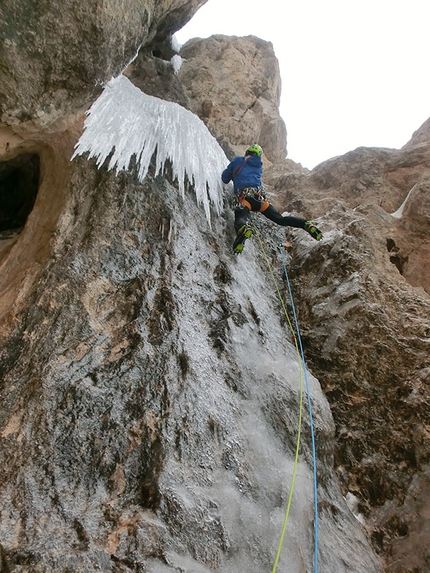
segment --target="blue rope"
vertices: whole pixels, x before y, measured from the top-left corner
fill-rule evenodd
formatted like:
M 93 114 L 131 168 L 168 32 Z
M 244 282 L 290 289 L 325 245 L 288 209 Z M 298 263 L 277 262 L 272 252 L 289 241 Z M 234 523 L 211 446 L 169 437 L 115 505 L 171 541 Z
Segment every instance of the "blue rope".
M 318 503 L 317 484 L 317 470 L 316 455 L 315 436 L 311 403 L 308 377 L 305 359 L 294 302 L 284 256 L 280 245 L 278 245 L 281 256 L 289 293 L 294 321 L 298 340 L 305 378 L 305 385 L 307 394 L 311 436 L 312 444 L 313 470 L 314 494 L 314 573 L 318 573 L 319 533 Z
M 301 440 L 302 417 L 303 409 L 303 377 L 304 371 L 302 366 L 303 362 L 301 358 L 298 342 L 294 327 L 290 319 L 282 294 L 280 290 L 271 264 L 268 257 L 253 217 L 251 213 L 251 223 L 270 273 L 280 302 L 293 337 L 297 354 L 298 363 L 300 366 L 300 391 L 298 424 L 296 448 L 290 489 L 288 497 L 288 501 L 281 533 L 273 568 L 271 573 L 276 573 L 281 554 L 283 544 L 289 518 L 292 501 L 297 473 Z

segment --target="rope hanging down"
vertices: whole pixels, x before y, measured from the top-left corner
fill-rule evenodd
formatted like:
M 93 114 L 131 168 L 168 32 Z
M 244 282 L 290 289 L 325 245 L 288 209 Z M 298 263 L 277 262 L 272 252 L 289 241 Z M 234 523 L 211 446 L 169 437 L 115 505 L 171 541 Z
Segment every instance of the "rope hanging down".
M 319 534 L 318 496 L 317 489 L 317 474 L 316 451 L 315 434 L 313 420 L 312 407 L 310 393 L 309 382 L 304 354 L 303 348 L 293 297 L 285 260 L 281 247 L 278 246 L 281 256 L 292 308 L 293 315 L 302 362 L 304 370 L 310 425 L 313 465 L 313 477 L 314 499 L 314 573 L 318 573 Z
M 308 378 L 306 365 L 296 312 L 290 283 L 288 275 L 284 256 L 280 246 L 278 245 L 280 251 L 292 309 L 295 329 L 292 324 L 271 264 L 268 258 L 262 241 L 252 216 L 251 214 L 251 223 L 265 260 L 290 329 L 292 333 L 298 357 L 298 361 L 300 368 L 300 386 L 299 415 L 297 440 L 293 472 L 289 496 L 283 525 L 273 568 L 271 573 L 276 573 L 280 557 L 287 526 L 297 471 L 301 434 L 302 415 L 303 407 L 303 373 L 304 375 L 307 395 L 312 445 L 313 469 L 314 499 L 314 573 L 318 573 L 319 534 L 318 511 L 317 480 L 316 457 L 315 436 Z

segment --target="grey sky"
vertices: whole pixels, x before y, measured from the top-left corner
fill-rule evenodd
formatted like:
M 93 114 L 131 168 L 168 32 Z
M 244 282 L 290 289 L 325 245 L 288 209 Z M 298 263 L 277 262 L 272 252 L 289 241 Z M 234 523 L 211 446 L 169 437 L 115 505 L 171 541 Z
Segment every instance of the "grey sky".
M 430 115 L 430 76 L 429 72 L 430 36 L 428 29 L 430 18 L 430 0 L 295 0 L 209 0 L 176 36 L 181 44 L 193 37 L 206 37 L 216 33 L 241 36 L 253 34 L 272 42 L 281 67 L 282 89 L 281 114 L 286 123 L 288 132 L 288 157 L 310 168 L 324 160 L 362 146 L 401 148 Z

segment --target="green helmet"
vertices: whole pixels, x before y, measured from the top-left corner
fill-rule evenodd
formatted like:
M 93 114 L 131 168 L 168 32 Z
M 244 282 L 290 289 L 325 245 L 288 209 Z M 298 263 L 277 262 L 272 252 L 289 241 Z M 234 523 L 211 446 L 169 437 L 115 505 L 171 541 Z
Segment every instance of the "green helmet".
M 261 157 L 263 152 L 262 148 L 257 144 L 252 144 L 246 151 L 246 155 L 248 155 L 253 154 Z

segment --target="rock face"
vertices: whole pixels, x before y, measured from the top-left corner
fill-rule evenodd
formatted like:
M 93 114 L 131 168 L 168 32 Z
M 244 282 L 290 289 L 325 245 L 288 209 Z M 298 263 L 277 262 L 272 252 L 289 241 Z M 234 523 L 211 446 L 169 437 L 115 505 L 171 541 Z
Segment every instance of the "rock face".
M 185 60 L 179 72 L 179 80 L 184 85 L 189 101 L 189 108 L 200 117 L 219 138 L 225 148 L 231 148 L 233 155 L 243 155 L 244 148 L 257 141 L 263 148 L 266 159 L 272 163 L 282 161 L 286 156 L 286 127 L 279 114 L 279 105 L 281 89 L 281 81 L 278 62 L 274 53 L 272 44 L 252 36 L 237 38 L 231 38 L 217 35 L 205 40 L 193 39 L 181 48 L 180 54 Z
M 429 398 L 430 272 L 430 187 L 430 123 L 428 119 L 401 150 L 361 148 L 323 163 L 310 172 L 278 155 L 272 165 L 266 163 L 265 184 L 277 207 L 309 218 L 318 217 L 326 239 L 309 250 L 293 230 L 291 237 L 290 267 L 301 319 L 304 323 L 306 353 L 330 401 L 337 429 L 336 466 L 344 494 L 353 493 L 358 499 L 357 511 L 364 515 L 367 529 L 377 552 L 385 557 L 388 572 L 427 571 L 429 554 L 421 540 L 428 530 L 425 502 L 416 501 L 417 488 L 422 487 L 424 500 L 429 475 L 428 462 L 430 452 L 426 430 L 429 420 L 426 409 Z M 245 98 L 236 106 L 238 94 L 233 95 L 234 86 L 226 89 L 229 94 L 216 109 L 211 121 L 204 108 L 210 107 L 196 77 L 198 68 L 191 57 L 187 64 L 196 70 L 189 80 L 186 64 L 181 77 L 189 94 L 199 94 L 192 107 L 209 125 L 220 141 L 225 141 L 230 115 L 248 108 Z M 217 38 L 212 38 L 196 58 L 208 78 L 206 94 L 216 92 L 224 70 L 236 67 L 227 50 L 216 51 Z M 244 124 L 244 135 L 235 151 L 242 154 L 248 137 Z M 194 39 L 182 49 L 186 58 L 194 45 L 203 41 Z
M 23 301 L 16 293 L 29 291 L 48 255 L 50 238 L 55 229 L 72 169 L 69 161 L 82 129 L 83 114 L 100 91 L 104 82 L 124 69 L 140 48 L 150 54 L 169 39 L 172 34 L 189 20 L 205 0 L 133 1 L 116 4 L 97 1 L 83 3 L 78 1 L 57 2 L 53 0 L 30 3 L 18 0 L 5 0 L 0 8 L 0 99 L 0 161 L 7 162 L 0 172 L 2 187 L 2 198 L 6 197 L 10 178 L 17 177 L 22 182 L 17 184 L 21 190 L 32 177 L 28 169 L 15 169 L 12 162 L 23 162 L 22 155 L 31 159 L 27 166 L 37 162 L 40 172 L 36 203 L 33 184 L 28 186 L 28 197 L 19 194 L 10 199 L 6 212 L 0 210 L 1 229 L 5 230 L 6 221 L 10 220 L 13 227 L 21 227 L 26 215 L 22 215 L 22 205 L 34 203 L 33 216 L 27 225 L 32 229 L 17 242 L 14 238 L 2 240 L 0 253 L 6 255 L 13 246 L 13 252 L 1 260 L 0 291 L 0 321 L 6 310 L 13 311 Z
M 428 237 L 430 226 L 429 180 L 430 136 L 425 143 L 421 136 L 416 144 L 413 138 L 402 150 L 360 148 L 341 157 L 330 160 L 316 167 L 311 173 L 287 174 L 271 180 L 275 190 L 278 194 L 277 202 L 288 209 L 297 209 L 321 216 L 331 209 L 335 201 L 341 202 L 344 207 L 358 211 L 368 208 L 375 215 L 373 233 L 384 233 L 386 241 L 382 253 L 389 252 L 389 259 L 397 268 L 401 276 L 412 286 L 421 287 L 430 295 L 430 271 L 427 263 L 430 252 L 430 241 Z
M 2 543 L 8 568 L 24 571 L 171 571 L 237 571 L 245 565 L 250 572 L 268 568 L 274 556 L 288 494 L 285 477 L 291 475 L 299 403 L 298 386 L 299 371 L 292 347 L 282 350 L 288 337 L 265 275 L 258 267 L 255 248 L 249 247 L 256 260 L 235 260 L 218 237 L 226 234 L 226 219 L 219 218 L 211 232 L 191 193 L 183 200 L 165 179 L 148 177 L 143 187 L 132 172 L 116 176 L 80 158 L 74 162 L 67 197 L 52 245 L 52 255 L 31 294 L 29 303 L 2 349 Z M 330 411 L 315 379 L 310 378 L 320 445 L 321 560 L 323 571 L 379 571 L 360 528 L 339 493 L 331 468 L 333 431 Z M 312 567 L 312 505 L 309 437 L 306 430 L 291 524 L 294 535 L 288 539 L 281 565 L 286 572 Z M 335 539 L 339 550 L 332 555 Z
M 326 238 L 310 252 L 297 243 L 291 253 L 291 272 L 305 333 L 306 354 L 330 402 L 337 430 L 335 463 L 344 493 L 351 492 L 359 498 L 357 511 L 363 514 L 375 549 L 386 558 L 387 571 L 399 573 L 428 570 L 429 552 L 422 540 L 429 528 L 425 502 L 429 476 L 430 447 L 427 434 L 429 390 L 430 301 L 429 297 L 430 223 L 430 139 L 426 122 L 409 143 L 399 150 L 361 148 L 317 166 L 311 173 L 295 171 L 279 176 L 272 170 L 271 183 L 278 192 L 277 205 L 308 217 L 312 213 L 318 216 Z
M 428 145 L 430 138 L 430 117 L 413 135 L 411 139 L 403 148 L 403 149 L 421 144 Z
M 260 571 L 272 568 L 295 467 L 297 476 L 289 527 L 279 565 L 286 572 L 311 569 L 314 551 L 312 477 L 309 429 L 306 409 L 300 458 L 294 466 L 295 445 L 301 400 L 298 362 L 266 273 L 262 272 L 255 248 L 249 245 L 250 260 L 231 256 L 232 216 L 228 210 L 209 227 L 202 209 L 196 206 L 192 191 L 181 197 L 168 177 L 149 175 L 141 185 L 133 168 L 117 176 L 83 157 L 69 161 L 84 124 L 80 107 L 95 96 L 98 82 L 126 66 L 141 37 L 141 57 L 126 71 L 136 84 L 147 81 L 156 95 L 187 103 L 187 89 L 174 77 L 172 65 L 162 59 L 170 33 L 202 2 L 161 2 L 140 5 L 152 14 L 149 27 L 129 12 L 113 14 L 109 5 L 63 5 L 60 16 L 45 16 L 54 5 L 41 5 L 24 15 L 19 29 L 16 2 L 1 7 L 10 36 L 2 49 L 9 50 L 2 71 L 2 122 L 0 136 L 1 295 L 0 519 L 0 564 L 3 571 L 37 572 L 146 571 Z M 309 376 L 318 435 L 320 558 L 322 571 L 377 573 L 381 568 L 360 526 L 345 504 L 333 471 L 334 426 L 328 404 L 315 377 Z M 58 46 L 57 61 L 50 52 Z
M 252 140 L 262 144 L 266 153 L 266 183 L 279 207 L 318 218 L 326 238 L 319 244 L 297 230 L 288 234 L 294 247 L 287 256 L 307 358 L 322 385 L 309 374 L 317 442 L 320 572 L 325 573 L 423 573 L 427 571 L 429 460 L 428 424 L 429 364 L 428 227 L 428 130 L 424 125 L 402 150 L 357 150 L 308 172 L 285 159 L 285 128 L 276 110 L 281 82 L 271 44 L 252 38 L 194 40 L 182 48 L 183 65 L 176 75 L 170 61 L 169 37 L 205 2 L 177 0 L 106 3 L 53 2 L 33 4 L 8 0 L 2 3 L 2 64 L 0 68 L 0 325 L 0 570 L 27 573 L 112 571 L 259 572 L 272 568 L 291 485 L 300 400 L 297 354 L 256 241 L 250 241 L 240 259 L 231 256 L 232 216 L 228 209 L 209 226 L 191 191 L 181 197 L 168 175 L 155 177 L 152 169 L 142 185 L 133 167 L 117 176 L 83 157 L 69 161 L 83 128 L 83 113 L 100 90 L 100 84 L 126 67 L 140 45 L 140 56 L 125 70 L 129 78 L 148 93 L 183 104 L 202 118 L 228 154 L 239 152 Z M 308 414 L 305 408 L 302 443 L 290 519 L 278 571 L 285 573 L 312 570 L 313 548 L 312 466 Z M 273 245 L 284 241 L 284 231 L 268 224 L 260 231 L 280 283 L 283 269 Z M 343 494 L 364 528 L 348 509 Z
M 126 0 L 120 3 L 104 2 L 100 0 L 90 0 L 84 3 L 77 0 L 41 0 L 37 2 L 29 2 L 25 0 L 4 0 L 0 9 L 0 36 L 3 40 L 0 46 L 0 118 L 3 123 L 18 125 L 30 120 L 37 121 L 43 126 L 51 125 L 53 118 L 63 118 L 68 113 L 88 104 L 100 90 L 101 84 L 119 73 L 134 56 L 141 45 L 151 48 L 184 25 L 207 0 Z

